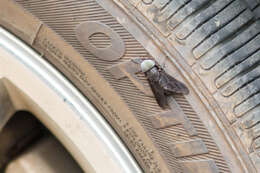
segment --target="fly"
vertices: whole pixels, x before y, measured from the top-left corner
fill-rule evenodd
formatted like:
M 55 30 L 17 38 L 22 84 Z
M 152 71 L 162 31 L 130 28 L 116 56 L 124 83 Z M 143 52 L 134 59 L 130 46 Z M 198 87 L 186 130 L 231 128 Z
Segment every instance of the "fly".
M 161 108 L 162 107 L 164 109 L 168 107 L 167 96 L 169 96 L 175 94 L 188 94 L 189 92 L 188 88 L 181 82 L 176 79 L 168 74 L 157 64 L 153 60 L 149 59 L 141 60 L 143 59 L 136 59 L 132 61 L 139 64 L 141 64 L 141 68 L 148 80 L 150 86 L 153 92 L 157 102 Z

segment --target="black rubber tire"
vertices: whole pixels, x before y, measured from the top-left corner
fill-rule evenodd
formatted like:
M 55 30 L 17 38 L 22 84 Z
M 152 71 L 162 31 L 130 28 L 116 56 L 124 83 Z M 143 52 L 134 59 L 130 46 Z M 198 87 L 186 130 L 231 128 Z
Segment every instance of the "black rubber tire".
M 235 173 L 246 172 L 255 173 L 260 172 L 260 40 L 260 1 L 256 0 L 131 0 L 114 1 L 110 0 L 86 0 L 82 1 L 74 0 L 15 0 L 21 7 L 9 0 L 1 0 L 0 5 L 0 24 L 18 36 L 40 53 L 70 79 L 104 115 L 118 133 L 134 155 L 145 172 L 164 173 L 170 172 L 201 173 L 231 172 Z M 140 91 L 140 84 L 147 87 L 146 77 L 135 68 L 130 60 L 137 57 L 153 57 L 168 72 L 178 79 L 184 82 L 190 89 L 190 94 L 186 96 L 178 95 L 169 100 L 171 109 L 163 110 L 159 107 L 153 97 L 149 97 L 145 90 Z M 118 45 L 114 59 L 105 53 L 100 54 L 83 43 L 77 30 L 77 26 L 90 21 L 96 23 L 98 34 L 91 38 L 94 46 L 103 48 L 109 46 L 110 42 L 108 37 L 112 37 L 112 45 L 115 38 L 112 33 L 119 36 L 123 43 L 115 41 Z M 109 28 L 104 31 L 106 35 L 100 33 L 100 28 Z M 117 53 L 124 49 L 122 56 Z

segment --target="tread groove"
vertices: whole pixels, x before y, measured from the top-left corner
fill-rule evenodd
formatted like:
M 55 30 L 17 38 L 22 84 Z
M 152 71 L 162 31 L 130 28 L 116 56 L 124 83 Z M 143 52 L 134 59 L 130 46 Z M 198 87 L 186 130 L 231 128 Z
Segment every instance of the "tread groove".
M 252 56 L 248 58 L 233 68 L 228 71 L 219 78 L 216 81 L 216 85 L 219 87 L 217 88 L 224 87 L 224 88 L 221 93 L 225 96 L 230 96 L 235 92 L 249 83 L 253 80 L 259 76 L 260 74 L 256 68 L 259 67 L 260 63 L 260 57 L 258 53 L 260 51 L 256 51 L 255 53 L 251 55 Z M 242 78 L 245 76 L 246 77 L 248 82 L 244 83 L 246 82 L 241 81 L 241 77 Z M 228 86 L 223 86 L 226 84 Z M 228 83 L 230 80 L 230 84 Z M 240 83 L 239 84 L 239 85 L 236 84 Z M 235 82 L 238 81 L 240 82 Z
M 193 53 L 196 58 L 197 59 L 201 58 L 201 57 L 218 44 L 219 44 L 227 39 L 230 39 L 230 35 L 231 36 L 235 33 L 239 33 L 243 28 L 246 25 L 253 19 L 253 16 L 250 10 L 244 10 L 239 16 L 222 28 L 220 29 L 215 33 L 211 35 L 193 49 L 194 50 Z
M 200 10 L 211 2 L 210 0 L 192 0 L 181 9 L 173 16 L 171 18 L 168 23 L 168 24 L 172 31 L 173 30 L 181 24 L 186 19 Z
M 192 46 L 192 50 L 202 43 L 202 42 L 213 34 L 220 30 L 220 29 L 224 27 L 234 20 L 242 13 L 246 10 L 246 8 L 241 6 L 238 0 L 232 3 L 224 9 L 218 14 L 207 22 L 202 25 L 196 30 L 192 33 L 191 33 L 189 37 L 187 37 L 186 41 L 191 48 Z M 229 16 L 228 15 L 229 11 L 231 11 L 232 10 L 236 12 L 235 15 L 231 16 Z M 228 17 L 223 17 L 227 15 Z
M 208 6 L 205 6 L 208 8 L 203 9 L 200 13 L 193 17 L 193 19 L 187 23 L 183 25 L 181 29 L 176 34 L 177 38 L 183 40 L 190 36 L 193 32 L 199 28 L 204 24 L 208 22 L 210 19 L 214 17 L 220 13 L 226 8 L 234 1 L 232 0 L 228 0 L 218 1 L 216 0 L 215 2 Z M 217 7 L 220 6 L 219 8 Z M 224 4 L 221 4 L 222 3 Z
M 260 32 L 260 22 L 249 22 L 248 24 L 241 28 L 239 32 L 232 37 L 226 40 L 219 45 L 209 51 L 205 56 L 207 58 L 202 59 L 201 64 L 202 68 L 206 70 L 209 70 L 219 63 L 228 56 L 230 55 L 245 45 L 256 37 Z

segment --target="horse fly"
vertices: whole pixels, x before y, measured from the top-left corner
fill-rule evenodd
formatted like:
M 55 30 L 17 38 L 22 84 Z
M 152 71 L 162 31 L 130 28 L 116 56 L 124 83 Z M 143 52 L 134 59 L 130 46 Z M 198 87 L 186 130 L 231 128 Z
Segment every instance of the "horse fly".
M 177 80 L 173 77 L 168 74 L 157 64 L 153 60 L 149 59 L 144 59 L 146 60 L 140 59 L 134 59 L 133 62 L 140 64 L 141 64 L 141 68 L 142 72 L 144 72 L 146 77 L 147 77 L 149 84 L 153 92 L 157 102 L 161 108 L 162 107 L 164 109 L 168 107 L 167 96 L 169 96 L 175 94 L 188 94 L 189 92 L 188 88 L 181 82 Z

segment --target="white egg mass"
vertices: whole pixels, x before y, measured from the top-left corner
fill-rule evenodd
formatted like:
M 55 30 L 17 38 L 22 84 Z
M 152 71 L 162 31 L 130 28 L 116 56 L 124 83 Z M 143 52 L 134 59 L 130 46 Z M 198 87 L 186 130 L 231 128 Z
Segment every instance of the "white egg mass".
M 155 66 L 155 62 L 152 60 L 144 60 L 141 64 L 141 68 L 142 72 L 146 72 L 151 69 L 151 68 Z

